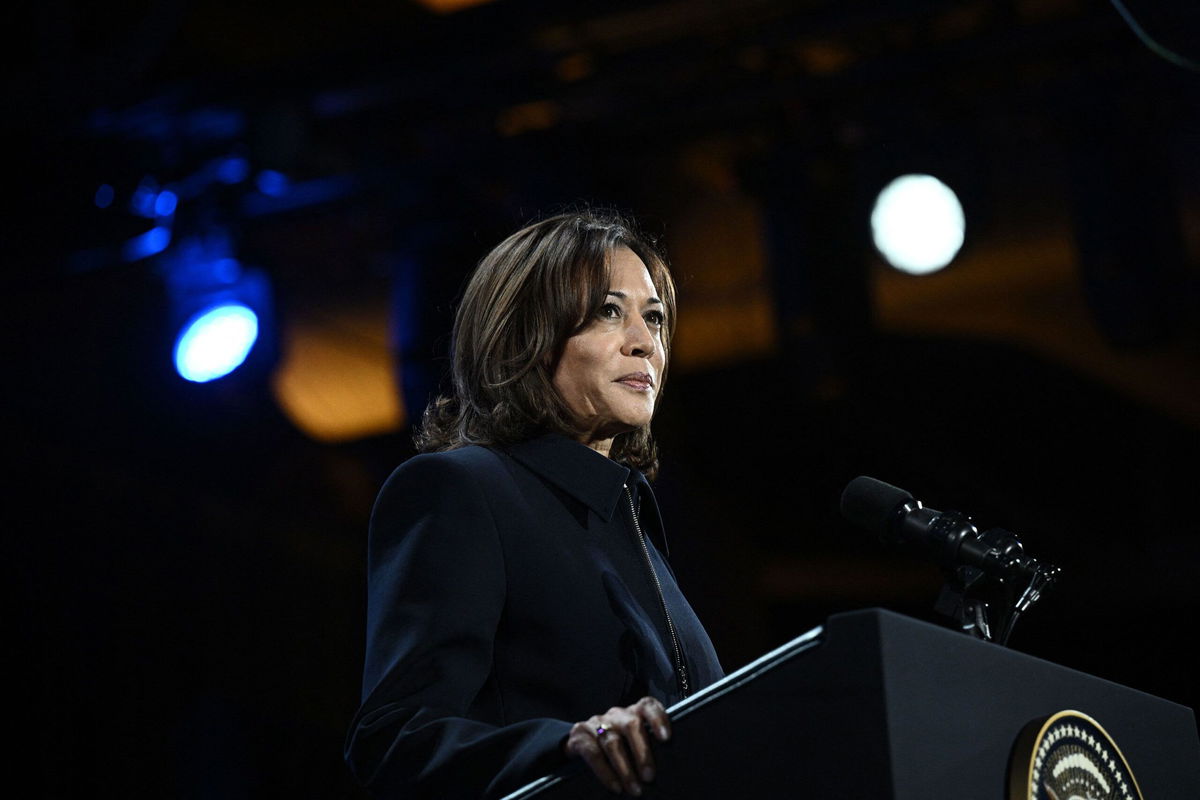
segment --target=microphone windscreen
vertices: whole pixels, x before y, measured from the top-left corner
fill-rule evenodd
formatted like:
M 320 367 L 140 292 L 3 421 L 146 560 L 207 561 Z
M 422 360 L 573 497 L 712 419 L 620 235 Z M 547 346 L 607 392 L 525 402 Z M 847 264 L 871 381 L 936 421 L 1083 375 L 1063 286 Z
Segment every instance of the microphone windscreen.
M 840 508 L 842 515 L 850 522 L 875 534 L 885 535 L 890 521 L 898 508 L 905 503 L 912 500 L 912 495 L 904 490 L 868 476 L 859 476 L 848 483 L 841 497 Z

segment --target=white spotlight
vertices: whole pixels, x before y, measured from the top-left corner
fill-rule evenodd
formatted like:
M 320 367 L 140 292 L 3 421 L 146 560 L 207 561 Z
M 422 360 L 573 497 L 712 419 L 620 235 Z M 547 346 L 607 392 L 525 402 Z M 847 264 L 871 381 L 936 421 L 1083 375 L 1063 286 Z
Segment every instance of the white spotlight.
M 871 215 L 871 222 L 874 244 L 887 261 L 897 269 L 915 275 L 924 275 L 940 270 L 951 262 L 964 242 L 965 220 L 962 207 L 954 192 L 945 184 L 931 175 L 910 174 L 896 178 L 880 192 Z

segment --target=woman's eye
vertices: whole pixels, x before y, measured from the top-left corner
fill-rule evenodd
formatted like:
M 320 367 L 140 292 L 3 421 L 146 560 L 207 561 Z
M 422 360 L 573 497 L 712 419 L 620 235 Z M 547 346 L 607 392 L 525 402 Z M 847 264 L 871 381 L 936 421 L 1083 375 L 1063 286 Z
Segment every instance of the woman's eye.
M 650 324 L 657 326 L 662 326 L 665 321 L 664 315 L 658 311 L 653 311 L 648 313 L 645 317 Z
M 604 318 L 619 318 L 621 313 L 619 308 L 616 304 L 608 303 L 601 306 L 599 313 L 600 316 Z

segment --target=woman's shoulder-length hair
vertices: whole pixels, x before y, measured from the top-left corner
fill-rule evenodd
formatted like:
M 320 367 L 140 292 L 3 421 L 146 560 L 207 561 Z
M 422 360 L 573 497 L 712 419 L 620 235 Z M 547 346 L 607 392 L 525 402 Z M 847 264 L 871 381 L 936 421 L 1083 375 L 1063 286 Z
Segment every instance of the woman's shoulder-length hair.
M 615 212 L 590 209 L 554 216 L 528 226 L 509 236 L 482 259 L 468 283 L 456 312 L 451 347 L 451 391 L 431 401 L 414 441 L 421 452 L 450 450 L 472 444 L 504 446 L 552 431 L 574 437 L 579 434 L 565 403 L 553 385 L 553 375 L 567 339 L 588 325 L 607 299 L 610 253 L 626 246 L 644 262 L 664 308 L 663 347 L 669 348 L 675 314 L 675 286 L 665 259 L 656 243 Z M 653 477 L 657 470 L 656 450 L 648 425 L 616 436 L 609 455 Z M 665 364 L 658 395 L 659 399 L 666 378 Z

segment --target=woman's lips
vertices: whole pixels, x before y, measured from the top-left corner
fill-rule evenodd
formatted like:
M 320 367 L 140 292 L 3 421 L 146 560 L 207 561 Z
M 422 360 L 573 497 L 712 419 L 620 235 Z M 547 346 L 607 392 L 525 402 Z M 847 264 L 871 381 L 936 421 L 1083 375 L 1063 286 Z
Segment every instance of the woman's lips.
M 650 391 L 653 387 L 653 380 L 647 373 L 635 373 L 620 377 L 615 381 L 637 391 Z

